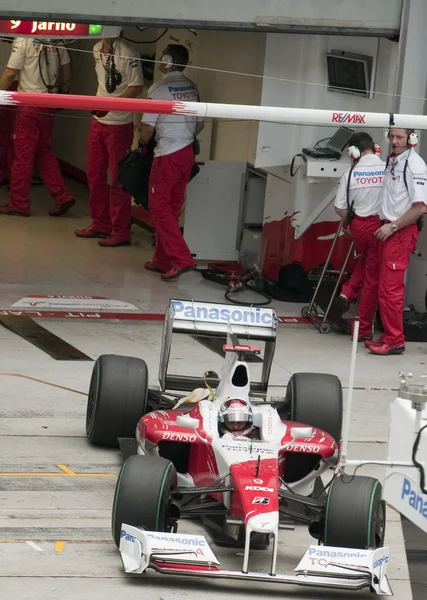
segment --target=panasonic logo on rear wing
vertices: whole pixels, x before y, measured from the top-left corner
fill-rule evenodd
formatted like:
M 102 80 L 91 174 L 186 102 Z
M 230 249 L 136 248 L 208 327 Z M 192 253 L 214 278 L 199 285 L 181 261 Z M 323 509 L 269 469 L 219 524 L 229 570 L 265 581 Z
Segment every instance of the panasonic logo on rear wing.
M 245 307 L 212 303 L 175 300 L 171 300 L 170 307 L 173 319 L 185 321 L 206 323 L 224 325 L 269 328 L 276 331 L 277 325 L 277 317 L 275 311 L 271 309 L 256 307 Z

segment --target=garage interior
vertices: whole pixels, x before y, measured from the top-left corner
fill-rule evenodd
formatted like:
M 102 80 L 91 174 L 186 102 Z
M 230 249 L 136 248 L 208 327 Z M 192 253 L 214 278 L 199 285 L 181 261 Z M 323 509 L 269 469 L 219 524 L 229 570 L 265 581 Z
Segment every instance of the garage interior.
M 74 230 L 88 225 L 88 191 L 85 178 L 86 143 L 91 114 L 76 110 L 57 113 L 54 147 L 69 186 L 78 201 L 68 216 L 54 221 L 47 215 L 52 200 L 35 177 L 32 189 L 32 218 L 1 218 L 3 265 L 0 286 L 0 318 L 14 318 L 0 328 L 0 342 L 5 351 L 0 373 L 4 402 L 0 424 L 4 450 L 0 467 L 1 576 L 5 598 L 31 598 L 114 597 L 123 593 L 141 593 L 141 582 L 152 600 L 172 600 L 204 594 L 212 599 L 257 597 L 266 587 L 241 588 L 238 584 L 153 578 L 144 582 L 124 577 L 110 531 L 110 515 L 116 478 L 122 462 L 119 452 L 96 450 L 88 445 L 84 429 L 87 395 L 93 363 L 100 354 L 121 354 L 143 358 L 148 364 L 151 383 L 156 386 L 163 324 L 161 320 L 171 297 L 224 303 L 224 289 L 192 272 L 168 284 L 142 266 L 153 256 L 153 237 L 147 212 L 135 205 L 132 247 L 101 249 L 94 240 L 77 240 Z M 314 107 L 344 107 L 348 110 L 387 112 L 400 104 L 401 112 L 412 112 L 395 93 L 405 83 L 397 62 L 409 63 L 412 55 L 409 41 L 406 58 L 399 56 L 399 43 L 388 34 L 356 36 L 244 31 L 131 25 L 123 33 L 142 55 L 146 80 L 144 95 L 157 73 L 156 60 L 169 41 L 187 45 L 194 68 L 187 73 L 199 85 L 203 101 L 239 104 Z M 314 203 L 330 194 L 335 182 L 322 183 L 307 192 L 302 169 L 295 179 L 290 174 L 291 159 L 304 148 L 332 135 L 335 129 L 225 120 L 208 120 L 201 136 L 201 178 L 192 182 L 182 226 L 187 225 L 200 267 L 210 260 L 238 260 L 243 238 L 255 244 L 267 236 L 266 276 L 277 279 L 279 267 L 298 259 L 307 270 L 319 265 L 325 258 L 339 221 L 328 207 L 313 222 L 323 224 L 321 254 L 311 242 L 295 241 L 293 226 L 279 224 L 294 209 L 297 194 L 306 194 L 305 218 L 312 216 Z M 422 372 L 427 358 L 424 345 L 412 343 L 405 355 L 378 363 L 363 347 L 358 352 L 350 450 L 350 458 L 387 458 L 388 410 L 398 387 L 399 371 Z M 272 301 L 278 315 L 289 320 L 280 326 L 270 394 L 280 397 L 292 372 L 331 372 L 339 376 L 347 389 L 351 344 L 348 336 L 322 335 L 310 325 L 291 323 L 301 316 L 302 304 Z M 425 597 L 425 540 L 392 509 L 388 509 L 387 538 L 391 554 L 389 573 L 396 599 Z M 333 48 L 376 56 L 377 70 L 374 99 L 355 98 L 325 91 L 324 54 Z M 171 360 L 171 369 L 193 376 L 221 368 L 221 356 L 186 337 Z M 28 318 L 82 354 L 79 360 L 58 360 L 14 332 L 18 320 Z M 94 95 L 96 90 L 91 41 L 79 40 L 69 46 L 74 72 L 72 93 Z M 292 570 L 310 541 L 303 527 L 282 538 L 278 552 L 281 569 Z M 426 259 L 415 258 L 409 275 L 408 302 L 422 309 Z M 267 591 L 273 597 L 288 593 L 290 598 L 345 598 L 352 594 L 275 588 Z M 240 567 L 241 555 L 219 551 L 219 559 L 231 567 Z M 0 45 L 0 69 L 5 67 L 11 46 L 5 39 Z M 112 308 L 95 311 L 89 301 L 97 298 L 110 300 Z M 224 218 L 209 218 L 212 205 L 218 215 L 225 213 L 232 229 L 222 234 Z M 127 313 L 122 319 L 89 317 L 109 311 Z M 383 468 L 367 467 L 363 474 L 384 478 Z M 7 186 L 0 187 L 0 204 L 8 203 Z M 268 569 L 268 558 L 259 555 L 259 569 Z M 58 314 L 50 318 L 41 317 L 49 307 Z M 344 251 L 340 248 L 334 260 L 339 267 Z M 184 522 L 189 533 L 198 530 L 195 524 Z M 220 234 L 223 253 L 213 247 Z M 386 155 L 381 131 L 374 131 Z M 426 236 L 424 232 L 419 249 L 425 254 Z M 203 220 L 203 229 L 193 226 Z M 313 227 L 304 234 L 309 240 Z

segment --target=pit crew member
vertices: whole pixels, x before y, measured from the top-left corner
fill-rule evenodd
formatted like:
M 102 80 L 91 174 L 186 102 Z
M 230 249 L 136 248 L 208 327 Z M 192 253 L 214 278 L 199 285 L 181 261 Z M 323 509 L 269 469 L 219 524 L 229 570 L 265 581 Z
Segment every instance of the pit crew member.
M 147 144 L 155 132 L 156 146 L 154 152 L 154 158 L 149 181 L 149 209 L 156 235 L 156 248 L 153 260 L 144 264 L 146 269 L 162 273 L 162 280 L 172 280 L 184 273 L 194 269 L 196 265 L 181 232 L 179 219 L 185 200 L 185 193 L 195 161 L 194 145 L 196 136 L 203 130 L 203 119 L 188 115 L 168 115 L 144 114 L 140 130 L 140 138 L 143 143 Z M 158 100 L 198 102 L 200 98 L 197 86 L 182 73 L 189 62 L 189 55 L 185 46 L 172 44 L 167 47 L 161 59 L 161 71 L 165 74 L 160 82 L 153 85 L 148 93 L 148 98 Z
M 58 162 L 51 147 L 51 141 L 54 130 L 54 112 L 48 108 L 25 106 L 17 112 L 13 135 L 13 161 L 10 178 L 9 203 L 0 207 L 0 215 L 30 216 L 29 194 L 35 162 L 39 170 L 44 184 L 55 201 L 55 206 L 48 214 L 53 217 L 64 215 L 75 203 L 72 194 L 65 186 Z M 50 45 L 47 39 L 43 41 L 31 38 L 15 38 L 11 54 L 6 67 L 0 79 L 0 90 L 7 90 L 19 75 L 18 92 L 44 93 L 56 92 L 68 93 L 71 79 L 71 66 L 68 52 L 66 48 Z
M 111 111 L 107 113 L 94 110 L 88 140 L 87 177 L 90 190 L 89 204 L 92 222 L 86 229 L 74 231 L 76 236 L 82 238 L 99 238 L 99 245 L 105 247 L 114 247 L 131 244 L 131 195 L 124 191 L 118 180 L 118 162 L 131 150 L 134 137 L 134 113 Z M 139 53 L 120 38 L 100 40 L 94 47 L 93 52 L 98 83 L 97 96 L 127 98 L 136 98 L 142 94 L 144 81 Z M 107 182 L 108 169 L 110 169 L 111 179 L 110 187 Z
M 381 243 L 381 254 L 379 280 L 379 305 L 384 334 L 376 341 L 364 341 L 372 354 L 380 355 L 401 354 L 405 349 L 405 339 L 403 329 L 403 316 L 405 296 L 405 273 L 409 265 L 411 254 L 415 250 L 423 217 L 427 203 L 427 165 L 414 149 L 419 139 L 413 130 L 397 128 L 393 128 L 387 133 L 393 152 L 388 158 L 381 201 L 381 215 L 384 224 L 374 233 Z
M 379 241 L 374 234 L 382 224 L 379 216 L 385 164 L 376 153 L 375 143 L 369 134 L 361 132 L 354 135 L 350 141 L 349 155 L 353 163 L 352 168 L 342 176 L 334 203 L 336 212 L 348 226 L 352 236 L 356 250 L 360 257 L 350 280 L 343 285 L 340 296 L 336 298 L 331 309 L 331 320 L 339 320 L 354 300 L 360 296 L 358 314 L 360 322 L 359 341 L 371 340 L 374 320 L 378 303 Z

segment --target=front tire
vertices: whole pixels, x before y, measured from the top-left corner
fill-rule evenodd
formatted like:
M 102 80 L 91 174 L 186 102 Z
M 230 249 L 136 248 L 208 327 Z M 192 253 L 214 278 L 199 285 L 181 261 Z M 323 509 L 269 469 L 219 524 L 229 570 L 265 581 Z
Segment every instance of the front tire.
M 123 523 L 155 532 L 169 532 L 179 516 L 177 507 L 172 500 L 172 493 L 177 487 L 177 474 L 175 468 L 171 462 L 159 457 L 133 455 L 127 459 L 120 472 L 116 486 L 112 515 L 112 535 L 117 547 L 120 547 L 120 538 Z
M 386 508 L 385 503 L 382 499 L 382 484 L 372 477 L 358 476 L 353 477 L 344 475 L 332 481 L 327 498 L 324 519 L 322 540 L 325 546 L 341 547 L 359 549 L 375 549 L 384 546 L 386 515 Z
M 148 411 L 148 390 L 149 382 L 148 369 L 145 361 L 136 358 L 112 355 L 103 355 L 98 358 L 93 369 L 88 398 L 86 420 L 86 436 L 93 445 L 108 447 L 118 447 L 118 437 L 134 437 L 137 423 Z

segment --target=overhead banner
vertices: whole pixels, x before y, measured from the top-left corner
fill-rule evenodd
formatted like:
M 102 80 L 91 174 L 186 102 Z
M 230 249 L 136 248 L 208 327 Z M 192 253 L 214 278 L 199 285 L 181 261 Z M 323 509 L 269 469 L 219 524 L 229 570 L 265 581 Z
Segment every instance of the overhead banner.
M 70 22 L 40 21 L 8 20 L 0 20 L 0 33 L 2 36 L 21 37 L 29 36 L 39 38 L 47 38 L 51 39 L 58 38 L 111 38 L 118 37 L 121 31 L 121 27 L 105 26 L 98 24 L 82 24 Z

